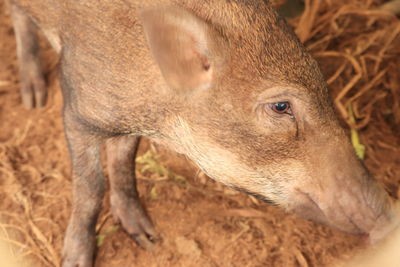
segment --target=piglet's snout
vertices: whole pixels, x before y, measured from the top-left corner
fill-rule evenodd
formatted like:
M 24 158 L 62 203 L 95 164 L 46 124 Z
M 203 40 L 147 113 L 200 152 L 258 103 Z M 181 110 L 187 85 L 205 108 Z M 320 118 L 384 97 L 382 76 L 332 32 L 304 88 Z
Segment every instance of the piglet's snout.
M 357 235 L 368 236 L 371 243 L 375 243 L 382 239 L 396 227 L 400 221 L 400 210 L 397 206 L 393 204 L 387 193 L 373 180 L 369 178 L 359 184 L 359 180 L 349 184 L 332 184 L 324 190 L 318 189 L 313 190 L 301 189 L 296 189 L 294 195 L 296 203 L 294 210 L 301 217 L 325 224 L 341 231 Z

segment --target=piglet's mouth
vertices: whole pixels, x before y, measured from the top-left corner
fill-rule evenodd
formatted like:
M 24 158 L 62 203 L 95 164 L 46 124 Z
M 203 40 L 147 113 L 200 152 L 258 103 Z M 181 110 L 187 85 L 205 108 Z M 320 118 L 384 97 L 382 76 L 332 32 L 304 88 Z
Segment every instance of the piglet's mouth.
M 230 187 L 238 191 L 252 196 L 258 199 L 259 200 L 264 201 L 262 202 L 266 203 L 270 205 L 277 206 L 279 205 L 274 201 L 258 193 L 253 192 L 238 186 L 231 185 Z

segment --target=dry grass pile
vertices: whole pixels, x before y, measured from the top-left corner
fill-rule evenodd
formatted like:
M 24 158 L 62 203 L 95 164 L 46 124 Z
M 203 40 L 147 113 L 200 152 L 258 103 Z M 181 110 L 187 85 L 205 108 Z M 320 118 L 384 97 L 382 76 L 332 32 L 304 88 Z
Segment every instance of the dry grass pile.
M 60 211 L 64 210 L 69 193 L 67 188 L 65 191 L 56 189 L 57 182 L 66 178 L 60 172 L 53 170 L 56 165 L 57 158 L 46 160 L 46 164 L 38 164 L 35 155 L 42 155 L 42 144 L 28 145 L 29 132 L 41 124 L 35 126 L 31 120 L 27 122 L 23 131 L 15 130 L 13 135 L 5 141 L 0 143 L 0 196 L 2 207 L 0 214 L 0 240 L 9 245 L 14 258 L 19 262 L 18 266 L 56 266 L 60 259 L 59 254 L 53 244 L 55 238 L 49 230 L 61 227 L 56 223 L 59 219 L 47 217 L 47 210 L 51 210 L 56 205 Z M 55 147 L 65 145 L 61 138 L 61 144 L 52 143 Z M 53 194 L 53 189 L 58 192 L 65 192 L 65 195 Z M 41 204 L 32 206 L 32 202 Z M 59 161 L 65 161 L 60 156 Z M 30 262 L 23 262 L 28 258 Z
M 374 150 L 383 149 L 388 150 L 388 157 L 398 157 L 400 149 L 400 33 L 400 23 L 397 16 L 381 8 L 385 1 L 362 0 L 347 1 L 343 0 L 307 0 L 304 14 L 298 19 L 292 21 L 298 35 L 319 62 L 326 77 L 334 99 L 335 104 L 343 121 L 354 131 L 358 131 L 361 135 L 362 142 L 366 144 L 367 150 L 367 162 L 380 169 L 380 171 L 376 171 L 385 183 L 393 197 L 399 197 L 396 191 L 400 178 L 394 176 L 395 170 L 389 169 L 382 163 L 385 159 L 375 157 Z
M 399 62 L 400 24 L 396 16 L 378 9 L 378 3 L 370 0 L 362 1 L 330 1 L 312 0 L 306 1 L 307 5 L 304 13 L 297 24 L 296 31 L 300 39 L 304 42 L 315 57 L 323 62 L 327 62 L 325 70 L 328 75 L 328 83 L 337 93 L 334 101 L 341 115 L 350 127 L 357 129 L 361 129 L 367 126 L 373 113 L 378 112 L 392 119 L 395 124 L 400 124 Z M 351 122 L 348 110 L 352 105 L 357 122 Z

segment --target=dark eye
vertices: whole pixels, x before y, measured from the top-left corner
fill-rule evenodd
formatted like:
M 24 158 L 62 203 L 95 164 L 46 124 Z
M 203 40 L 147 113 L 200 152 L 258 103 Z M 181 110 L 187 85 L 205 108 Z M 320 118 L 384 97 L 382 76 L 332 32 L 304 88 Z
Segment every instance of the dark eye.
M 276 102 L 271 104 L 271 109 L 275 112 L 279 114 L 292 114 L 290 104 L 289 102 Z

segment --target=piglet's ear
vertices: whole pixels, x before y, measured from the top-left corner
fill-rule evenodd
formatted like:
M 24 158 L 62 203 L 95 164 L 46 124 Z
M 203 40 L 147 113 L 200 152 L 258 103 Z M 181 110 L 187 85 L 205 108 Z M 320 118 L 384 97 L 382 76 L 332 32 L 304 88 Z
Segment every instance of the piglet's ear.
M 189 12 L 178 7 L 150 8 L 141 12 L 141 17 L 149 47 L 166 81 L 171 88 L 178 90 L 185 91 L 200 88 L 208 88 L 212 82 L 213 66 L 211 60 L 208 25 L 203 21 Z

